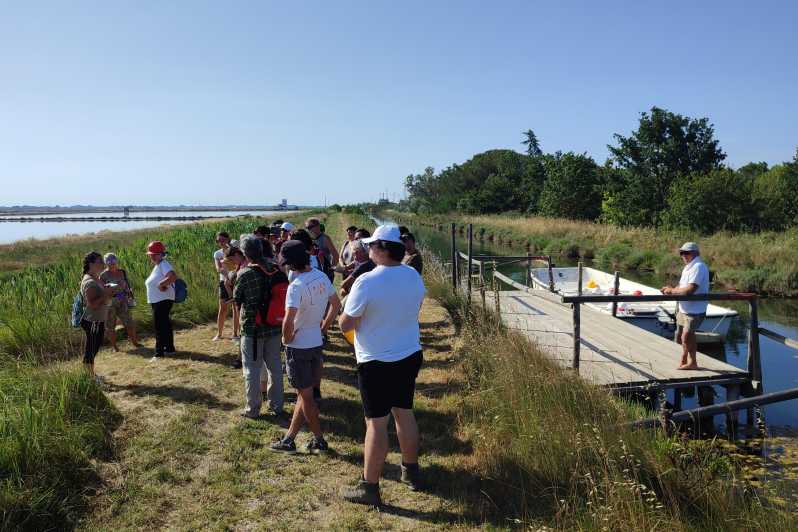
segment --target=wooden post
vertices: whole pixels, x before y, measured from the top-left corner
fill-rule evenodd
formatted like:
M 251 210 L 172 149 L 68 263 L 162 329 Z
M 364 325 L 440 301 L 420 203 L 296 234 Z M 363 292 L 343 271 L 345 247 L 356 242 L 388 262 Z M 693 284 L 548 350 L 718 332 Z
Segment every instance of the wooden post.
M 580 260 L 580 262 L 578 262 L 578 282 L 577 293 L 580 297 L 583 293 L 583 287 L 582 289 L 583 282 L 583 264 Z
M 493 276 L 492 274 L 494 296 L 495 300 L 495 305 L 497 317 L 500 324 L 501 322 L 500 297 L 498 287 L 499 286 L 496 280 L 495 274 L 496 270 L 496 263 L 494 260 L 493 265 Z
M 673 409 L 677 412 L 682 410 L 682 397 L 683 393 L 681 388 L 674 388 L 674 396 Z
M 467 268 L 467 301 L 470 307 L 471 301 L 472 277 L 472 266 L 473 244 L 473 224 L 469 223 L 468 226 L 467 237 L 468 235 L 468 244 L 467 249 L 468 253 Z
M 553 273 L 552 259 L 550 255 L 547 258 L 548 265 L 549 287 L 550 292 L 554 292 L 555 290 L 554 286 L 555 288 Z
M 754 394 L 759 395 L 763 394 L 762 374 L 759 339 L 758 304 L 757 298 L 749 300 L 750 310 L 750 327 L 748 335 L 748 350 L 747 369 L 749 373 Z
M 614 295 L 617 296 L 619 291 L 619 272 L 615 270 L 614 277 Z M 612 302 L 612 316 L 616 318 L 617 310 L 617 301 Z
M 580 345 L 581 341 L 580 334 L 580 303 L 573 303 L 572 307 L 573 309 L 573 355 L 572 368 L 579 374 L 580 356 Z
M 452 283 L 453 291 L 456 292 L 457 286 L 457 261 L 456 238 L 456 234 L 455 223 L 451 223 L 451 250 L 452 272 Z
M 667 395 L 664 389 L 660 389 L 657 398 L 658 400 L 659 420 L 661 427 L 667 436 L 670 436 L 672 432 L 672 423 L 671 418 L 673 411 L 667 406 Z
M 528 260 L 527 258 L 526 277 L 525 282 L 524 284 L 528 287 L 532 286 L 531 285 L 531 270 L 532 264 L 531 253 L 527 253 Z
M 726 414 L 726 430 L 728 439 L 733 439 L 736 437 L 738 430 L 738 415 L 737 411 L 733 411 Z M 726 401 L 733 401 L 739 399 L 740 393 L 740 388 L 739 384 L 731 384 L 726 386 Z
M 485 282 L 484 281 L 484 260 L 480 260 L 479 265 L 479 276 L 480 286 L 484 286 Z

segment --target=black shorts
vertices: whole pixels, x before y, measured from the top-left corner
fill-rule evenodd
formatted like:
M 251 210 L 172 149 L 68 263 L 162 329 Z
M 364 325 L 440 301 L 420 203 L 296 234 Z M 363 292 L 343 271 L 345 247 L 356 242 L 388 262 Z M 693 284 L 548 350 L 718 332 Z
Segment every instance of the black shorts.
M 387 416 L 394 407 L 405 409 L 412 409 L 416 378 L 422 365 L 423 359 L 422 350 L 395 362 L 370 361 L 357 365 L 358 382 L 366 418 L 377 418 Z
M 228 292 L 226 285 L 225 287 L 225 282 L 220 280 L 218 284 L 219 288 L 219 299 L 224 302 L 231 301 L 232 297 Z
M 322 346 L 306 349 L 294 348 L 286 346 L 286 365 L 289 383 L 296 389 L 300 390 L 313 387 L 319 382 L 321 376 L 322 362 Z

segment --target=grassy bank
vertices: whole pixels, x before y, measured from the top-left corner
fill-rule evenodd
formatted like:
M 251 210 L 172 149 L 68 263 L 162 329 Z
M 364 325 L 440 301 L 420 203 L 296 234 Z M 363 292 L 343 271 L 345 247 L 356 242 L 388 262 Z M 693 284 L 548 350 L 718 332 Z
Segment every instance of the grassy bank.
M 798 230 L 794 229 L 782 232 L 744 233 L 721 232 L 705 237 L 690 233 L 639 228 L 624 229 L 610 225 L 551 218 L 504 215 L 481 216 L 449 215 L 415 215 L 411 213 L 390 211 L 387 216 L 409 226 L 420 225 L 448 231 L 452 221 L 462 233 L 468 223 L 473 223 L 475 237 L 521 250 L 595 261 L 599 266 L 608 269 L 652 270 L 663 276 L 679 276 L 681 264 L 675 251 L 684 241 L 697 240 L 701 246 L 703 256 L 716 276 L 716 283 L 727 288 L 764 293 L 777 296 L 798 296 Z
M 715 441 L 693 441 L 669 438 L 658 432 L 619 429 L 620 424 L 641 414 L 640 407 L 622 401 L 549 362 L 540 350 L 520 334 L 501 328 L 493 314 L 476 309 L 467 314 L 462 299 L 454 295 L 439 262 L 428 259 L 424 267 L 429 295 L 439 300 L 456 319 L 460 331 L 457 351 L 466 383 L 460 425 L 474 445 L 473 465 L 483 479 L 482 490 L 489 501 L 485 516 L 493 521 L 566 530 L 793 530 L 798 522 L 785 508 L 769 506 L 768 492 L 756 491 L 743 480 L 739 464 Z

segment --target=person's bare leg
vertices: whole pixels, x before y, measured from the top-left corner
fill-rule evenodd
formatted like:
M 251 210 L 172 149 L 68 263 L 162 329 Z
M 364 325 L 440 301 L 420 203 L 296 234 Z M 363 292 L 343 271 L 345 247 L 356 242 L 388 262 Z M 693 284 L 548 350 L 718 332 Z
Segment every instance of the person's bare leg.
M 297 401 L 294 408 L 290 425 L 286 435 L 291 438 L 294 438 L 302 428 L 305 422 L 305 418 L 303 412 L 303 399 L 300 391 L 297 389 Z
M 401 451 L 403 464 L 414 464 L 418 462 L 419 446 L 419 433 L 417 424 L 412 410 L 399 408 L 392 408 L 396 429 Z
M 366 419 L 366 433 L 364 445 L 364 464 L 363 476 L 367 483 L 378 483 L 381 475 L 388 451 L 388 439 L 387 428 L 389 416 L 383 416 L 385 417 Z
M 685 342 L 687 346 L 688 352 L 688 368 L 698 368 L 697 359 L 697 338 L 695 332 L 690 332 L 685 335 Z
M 116 321 L 115 318 L 111 324 L 106 330 L 106 335 L 112 348 L 116 352 L 120 351 L 117 344 L 117 336 L 115 326 L 116 328 Z
M 135 323 L 131 320 L 128 326 L 126 327 L 127 335 L 134 347 L 140 347 L 141 345 L 139 342 L 135 325 Z
M 222 300 L 219 300 L 219 306 L 217 316 L 217 326 L 218 330 L 217 335 L 220 339 L 223 334 L 224 325 L 228 312 L 228 304 Z

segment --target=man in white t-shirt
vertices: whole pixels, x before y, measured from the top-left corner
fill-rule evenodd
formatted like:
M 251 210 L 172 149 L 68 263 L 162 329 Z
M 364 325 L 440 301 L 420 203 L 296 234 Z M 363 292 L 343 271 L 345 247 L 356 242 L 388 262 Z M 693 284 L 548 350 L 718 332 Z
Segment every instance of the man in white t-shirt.
M 290 284 L 286 296 L 286 315 L 283 322 L 282 335 L 286 351 L 286 364 L 289 382 L 297 391 L 297 399 L 289 429 L 283 438 L 271 445 L 271 450 L 292 453 L 296 451 L 295 437 L 306 422 L 313 435 L 306 447 L 308 452 L 315 453 L 327 451 L 328 445 L 322 434 L 319 418 L 319 409 L 313 395 L 313 389 L 321 379 L 323 335 L 332 323 L 340 308 L 340 300 L 326 274 L 310 266 L 310 258 L 302 241 L 290 240 L 284 243 L 281 250 L 281 263 L 298 274 Z
M 708 301 L 684 301 L 678 303 L 676 341 L 681 344 L 683 349 L 681 361 L 678 370 L 689 370 L 698 369 L 696 332 L 705 318 Z M 685 264 L 677 287 L 664 286 L 661 290 L 663 294 L 676 295 L 705 294 L 709 293 L 709 270 L 700 257 L 699 246 L 693 242 L 687 242 L 679 250 L 680 257 Z
M 358 380 L 366 421 L 366 434 L 364 448 L 364 470 L 357 486 L 342 490 L 342 496 L 349 501 L 376 506 L 380 504 L 379 482 L 388 450 L 388 431 L 389 416 L 393 413 L 402 456 L 402 481 L 413 490 L 420 489 L 420 475 L 418 463 L 419 433 L 412 409 L 416 378 L 423 362 L 418 317 L 425 293 L 423 280 L 416 270 L 401 263 L 405 252 L 398 226 L 390 224 L 378 227 L 371 238 L 362 239 L 369 247 L 369 256 L 376 266 L 373 270 L 360 276 L 354 283 L 339 321 L 342 332 L 354 330 Z

